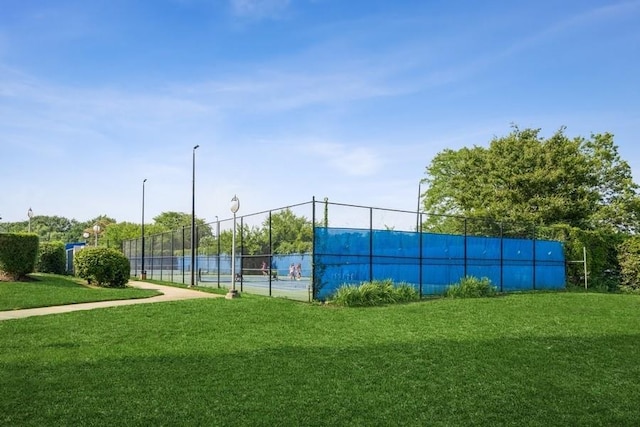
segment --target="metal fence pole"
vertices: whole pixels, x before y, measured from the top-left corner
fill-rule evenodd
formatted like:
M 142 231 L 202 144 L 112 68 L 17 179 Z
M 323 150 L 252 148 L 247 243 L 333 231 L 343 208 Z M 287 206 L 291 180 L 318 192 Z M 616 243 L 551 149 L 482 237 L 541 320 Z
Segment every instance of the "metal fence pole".
M 185 233 L 185 226 L 183 226 L 182 229 L 182 283 L 184 286 L 185 282 Z
M 417 230 L 419 234 L 419 295 L 421 299 L 423 296 L 423 264 L 424 260 L 423 247 L 422 218 L 422 214 L 419 211 L 418 214 L 419 222 Z
M 135 261 L 134 276 L 137 276 L 138 263 L 138 259 L 137 254 L 138 254 L 137 247 L 137 238 L 135 241 L 135 252 L 134 252 L 136 255 Z M 129 252 L 131 256 L 131 248 Z M 129 246 L 131 247 L 131 240 Z
M 149 259 L 149 263 L 151 267 L 151 279 L 155 278 L 154 277 L 154 273 L 156 264 L 155 255 L 155 239 L 156 235 L 155 234 L 151 236 L 151 253 Z
M 161 243 L 160 244 L 160 251 L 161 255 L 160 260 L 160 281 L 164 280 L 163 279 L 164 259 L 164 233 L 161 233 L 160 236 Z
M 503 292 L 504 274 L 504 238 L 503 223 L 500 223 L 500 292 Z
M 311 297 L 316 300 L 316 294 L 317 290 L 316 283 L 316 270 L 315 266 L 316 252 L 316 240 L 315 236 L 316 224 L 316 210 L 315 195 L 312 198 L 312 240 L 311 269 Z M 327 212 L 328 208 L 328 202 L 325 198 L 325 212 Z M 327 227 L 327 223 L 326 219 L 327 215 L 325 214 L 325 227 Z
M 220 260 L 221 252 L 220 254 L 221 249 L 220 236 L 220 223 L 218 219 L 216 224 L 217 242 L 217 287 L 220 288 Z
M 534 223 L 533 225 L 533 236 L 532 243 L 533 247 L 532 260 L 533 267 L 532 276 L 533 286 L 533 290 L 536 290 L 536 228 Z
M 272 296 L 272 274 L 271 270 L 273 261 L 272 256 L 273 251 L 272 248 L 272 211 L 269 211 L 268 221 L 269 225 L 269 233 L 268 258 L 269 262 L 267 272 L 268 270 L 268 288 L 269 296 Z
M 244 216 L 241 216 L 240 219 L 240 291 L 243 292 L 243 279 L 244 249 L 243 228 L 243 220 Z
M 170 236 L 171 240 L 170 251 L 171 267 L 170 280 L 173 284 L 174 280 L 175 258 L 174 246 L 175 242 L 175 234 L 174 236 L 175 231 L 171 231 L 171 235 Z
M 370 222 L 369 229 L 369 282 L 373 281 L 373 208 L 369 208 L 369 220 Z
M 464 242 L 463 253 L 464 261 L 463 259 L 464 264 L 464 268 L 463 269 L 465 278 L 467 275 L 467 245 L 468 241 L 467 237 L 467 219 L 465 216 L 464 221 Z

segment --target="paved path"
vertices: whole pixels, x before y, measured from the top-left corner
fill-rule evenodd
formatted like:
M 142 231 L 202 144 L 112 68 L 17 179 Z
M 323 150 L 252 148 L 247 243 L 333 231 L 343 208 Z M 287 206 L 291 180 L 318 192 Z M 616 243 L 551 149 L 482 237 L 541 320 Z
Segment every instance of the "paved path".
M 100 308 L 118 306 L 137 304 L 161 302 L 200 298 L 212 298 L 225 297 L 222 295 L 194 290 L 154 284 L 145 282 L 133 281 L 129 281 L 127 285 L 143 289 L 149 289 L 158 290 L 162 295 L 146 298 L 95 302 L 36 308 L 28 309 L 5 311 L 0 311 L 0 320 L 18 319 L 27 317 L 45 315 Z

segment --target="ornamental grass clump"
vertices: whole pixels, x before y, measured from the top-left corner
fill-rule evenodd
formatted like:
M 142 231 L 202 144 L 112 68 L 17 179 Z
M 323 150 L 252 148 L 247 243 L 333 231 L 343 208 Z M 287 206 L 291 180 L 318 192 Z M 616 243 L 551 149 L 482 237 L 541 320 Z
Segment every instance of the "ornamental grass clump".
M 420 299 L 419 294 L 414 287 L 406 283 L 402 283 L 395 285 L 391 279 L 379 281 L 364 282 L 359 285 L 344 285 L 337 289 L 337 290 L 330 299 L 329 302 L 339 306 L 352 307 L 361 306 L 359 307 L 375 306 L 416 301 Z
M 474 298 L 495 296 L 497 293 L 497 288 L 491 284 L 491 280 L 485 277 L 481 278 L 470 276 L 466 276 L 459 281 L 458 283 L 451 286 L 445 291 L 444 296 L 452 298 Z

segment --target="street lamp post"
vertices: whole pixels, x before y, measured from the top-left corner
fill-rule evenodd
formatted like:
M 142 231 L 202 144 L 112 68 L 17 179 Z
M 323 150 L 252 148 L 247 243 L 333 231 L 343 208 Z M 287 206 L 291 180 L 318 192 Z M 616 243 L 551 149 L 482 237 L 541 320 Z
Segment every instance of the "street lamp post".
M 84 242 L 86 246 L 87 243 L 87 239 L 88 239 L 90 235 L 91 234 L 85 231 L 83 234 L 83 238 L 86 240 Z
M 28 210 L 27 214 L 28 216 L 28 232 L 31 233 L 31 220 L 33 216 L 33 211 L 31 207 Z
M 198 150 L 199 145 L 193 147 L 192 175 L 192 203 L 191 226 L 191 279 L 189 287 L 195 286 L 195 262 L 196 258 L 195 253 L 195 236 L 196 232 L 195 221 L 195 153 L 197 148 Z
M 97 248 L 98 244 L 98 233 L 99 233 L 101 229 L 99 225 L 97 224 L 96 223 L 93 227 L 94 232 L 95 236 L 95 245 Z
M 239 200 L 235 194 L 231 201 L 230 209 L 233 214 L 233 222 L 232 243 L 231 266 L 231 274 L 232 286 L 228 293 L 226 294 L 225 299 L 231 299 L 239 297 L 240 295 L 237 291 L 235 285 L 236 278 L 235 267 L 235 251 L 236 221 L 236 214 L 239 210 L 240 204 Z
M 145 223 L 144 215 L 145 193 L 145 184 L 147 180 L 145 177 L 142 184 L 142 214 L 141 237 L 141 244 L 142 248 L 141 255 L 141 280 L 146 280 L 145 259 L 145 229 L 144 231 Z

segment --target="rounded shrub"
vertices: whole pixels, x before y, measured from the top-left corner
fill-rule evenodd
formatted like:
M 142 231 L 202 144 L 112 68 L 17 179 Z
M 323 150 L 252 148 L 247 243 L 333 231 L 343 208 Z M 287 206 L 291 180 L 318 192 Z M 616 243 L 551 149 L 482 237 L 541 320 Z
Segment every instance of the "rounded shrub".
M 0 276 L 4 276 L 12 280 L 19 280 L 27 275 L 34 272 L 38 250 L 39 239 L 37 235 L 29 233 L 0 233 Z
M 130 273 L 130 265 L 129 261 L 122 253 L 115 249 L 102 247 L 88 247 L 77 252 L 74 258 L 74 269 L 76 276 L 86 279 L 90 283 L 94 283 L 99 286 L 110 287 L 124 287 L 128 281 Z
M 36 271 L 44 273 L 64 274 L 66 269 L 66 261 L 65 246 L 63 242 L 41 242 L 39 248 L 39 252 L 36 267 Z
M 466 276 L 460 280 L 457 284 L 450 286 L 445 292 L 445 297 L 458 298 L 471 298 L 495 296 L 497 293 L 497 288 L 491 284 L 491 280 L 485 277 L 481 278 L 470 276 Z

